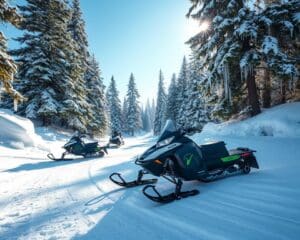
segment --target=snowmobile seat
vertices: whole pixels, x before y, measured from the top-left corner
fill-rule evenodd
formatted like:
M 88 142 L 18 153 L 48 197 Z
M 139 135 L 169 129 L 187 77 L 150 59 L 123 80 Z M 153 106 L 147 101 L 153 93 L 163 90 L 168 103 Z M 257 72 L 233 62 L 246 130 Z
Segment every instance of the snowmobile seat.
M 84 148 L 85 152 L 94 152 L 98 145 L 98 142 L 92 142 L 90 143 L 86 143 Z
M 205 163 L 208 170 L 220 167 L 222 162 L 221 163 L 221 158 L 229 156 L 229 154 L 225 146 L 225 143 L 222 141 L 218 141 L 220 142 L 216 142 L 200 145 L 200 147 L 203 157 Z

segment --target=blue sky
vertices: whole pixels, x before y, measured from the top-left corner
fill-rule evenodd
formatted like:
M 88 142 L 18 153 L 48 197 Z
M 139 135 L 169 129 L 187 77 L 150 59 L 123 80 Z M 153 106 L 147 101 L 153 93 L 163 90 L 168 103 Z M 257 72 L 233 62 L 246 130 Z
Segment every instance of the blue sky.
M 88 36 L 90 52 L 94 53 L 100 64 L 105 84 L 108 85 L 111 76 L 114 75 L 122 99 L 126 92 L 130 73 L 134 73 L 139 91 L 141 95 L 141 102 L 145 102 L 147 98 L 151 99 L 156 97 L 159 70 L 162 69 L 167 85 L 173 72 L 177 73 L 179 71 L 183 56 L 189 54 L 189 49 L 184 42 L 192 35 L 195 28 L 186 18 L 185 15 L 190 5 L 188 0 L 81 0 L 81 6 Z M 10 27 L 6 26 L 3 30 L 7 37 L 11 37 L 15 36 L 19 33 Z M 10 41 L 10 47 L 15 47 L 14 43 Z

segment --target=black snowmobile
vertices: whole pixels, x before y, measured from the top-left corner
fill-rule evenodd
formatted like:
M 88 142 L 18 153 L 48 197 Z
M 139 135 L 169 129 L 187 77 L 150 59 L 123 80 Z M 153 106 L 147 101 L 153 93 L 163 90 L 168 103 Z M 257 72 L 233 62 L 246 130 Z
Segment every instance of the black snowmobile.
M 251 168 L 259 168 L 258 164 L 254 155 L 255 151 L 247 148 L 239 148 L 228 151 L 223 141 L 211 143 L 203 145 L 198 145 L 185 135 L 194 129 L 184 131 L 176 129 L 174 123 L 168 120 L 164 129 L 156 144 L 144 152 L 141 156 L 136 159 L 135 163 L 143 168 L 138 174 L 137 180 L 130 182 L 125 181 L 123 177 L 118 173 L 114 173 L 110 175 L 110 179 L 115 183 L 124 187 L 132 187 L 142 185 L 146 185 L 143 189 L 143 194 L 151 200 L 157 202 L 164 203 L 199 194 L 199 190 L 181 191 L 183 181 L 200 180 L 198 181 L 208 182 L 222 177 L 240 172 L 247 174 L 251 171 Z M 168 195 L 162 195 L 153 184 L 157 182 L 157 179 L 142 179 L 144 174 L 150 174 L 160 177 L 164 177 L 167 180 L 176 185 L 174 192 Z
M 115 146 L 117 147 L 121 147 L 119 146 L 124 145 L 124 141 L 122 137 L 121 133 L 116 132 L 110 137 L 109 142 L 107 145 L 107 147 Z
M 66 151 L 62 154 L 61 158 L 55 158 L 53 154 L 51 153 L 48 154 L 47 157 L 52 160 L 57 161 L 63 161 L 74 160 L 74 158 L 65 158 L 66 154 L 71 154 L 79 156 L 83 156 L 85 158 L 93 157 L 91 158 L 103 157 L 106 152 L 107 155 L 107 152 L 106 147 L 101 147 L 98 143 L 98 142 L 85 143 L 82 139 L 87 136 L 79 134 L 75 134 L 63 147 Z

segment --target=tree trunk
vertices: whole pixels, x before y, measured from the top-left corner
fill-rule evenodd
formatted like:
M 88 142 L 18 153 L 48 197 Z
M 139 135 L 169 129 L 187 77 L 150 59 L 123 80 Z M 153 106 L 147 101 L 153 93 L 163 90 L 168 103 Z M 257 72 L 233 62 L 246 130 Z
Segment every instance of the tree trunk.
M 281 104 L 286 103 L 286 81 L 284 80 L 282 80 L 281 93 L 281 102 L 280 100 Z
M 254 116 L 260 113 L 261 112 L 259 102 L 259 98 L 258 96 L 256 82 L 255 77 L 256 73 L 254 68 L 256 67 L 254 65 L 253 67 L 253 71 L 249 70 L 248 71 L 246 79 L 247 88 L 248 92 L 248 98 L 249 104 L 251 107 L 251 116 Z M 242 51 L 245 52 L 252 51 L 250 50 L 254 47 L 250 45 L 250 39 L 244 39 L 243 44 Z
M 249 71 L 247 78 L 247 86 L 248 94 L 249 104 L 251 107 L 251 116 L 254 116 L 260 113 L 261 112 L 259 104 L 259 99 L 258 97 L 256 84 L 255 79 L 255 71 L 252 72 L 254 73 L 250 73 Z
M 270 108 L 271 106 L 271 82 L 270 73 L 269 69 L 265 68 L 264 73 L 264 79 L 263 94 L 262 99 L 263 103 L 263 107 L 266 108 Z
M 46 119 L 43 115 L 42 120 L 42 126 L 46 126 Z

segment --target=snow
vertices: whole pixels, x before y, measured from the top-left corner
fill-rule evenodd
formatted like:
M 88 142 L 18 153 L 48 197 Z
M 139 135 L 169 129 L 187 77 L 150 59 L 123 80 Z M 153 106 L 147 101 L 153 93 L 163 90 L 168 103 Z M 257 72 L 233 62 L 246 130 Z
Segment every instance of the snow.
M 272 108 L 255 117 L 239 122 L 227 122 L 222 124 L 218 124 L 210 123 L 205 126 L 201 135 L 238 136 L 268 136 L 283 137 L 300 138 L 300 105 L 299 101 L 294 103 L 289 103 L 277 106 Z
M 293 23 L 292 23 L 289 21 L 282 21 L 283 26 L 290 31 L 291 37 L 293 37 L 294 27 Z
M 294 21 L 297 21 L 295 22 L 300 23 L 300 12 L 298 12 L 294 14 L 293 17 Z
M 262 45 L 262 49 L 263 53 L 267 55 L 271 53 L 275 54 L 276 55 L 277 55 L 279 51 L 278 47 L 278 43 L 277 39 L 271 36 L 266 36 L 263 41 Z
M 234 32 L 235 35 L 240 37 L 242 39 L 246 39 L 244 38 L 249 37 L 253 40 L 257 39 L 257 30 L 258 32 L 257 26 L 253 25 L 254 24 L 250 21 L 246 21 L 242 23 Z
M 248 175 L 238 175 L 209 183 L 193 181 L 184 183 L 184 189 L 200 189 L 199 195 L 164 205 L 154 203 L 144 197 L 141 192 L 141 187 L 124 189 L 109 181 L 108 176 L 113 172 L 120 172 L 128 179 L 135 179 L 139 167 L 134 164 L 135 156 L 141 153 L 156 141 L 150 134 L 133 138 L 125 138 L 125 145 L 118 149 L 109 149 L 109 154 L 101 159 L 80 160 L 69 162 L 54 162 L 46 159 L 47 152 L 34 146 L 16 150 L 0 143 L 0 239 L 111 239 L 164 239 L 168 240 L 191 239 L 223 240 L 240 239 L 298 239 L 300 232 L 300 191 L 299 187 L 300 181 L 299 173 L 300 165 L 300 126 L 300 102 L 282 105 L 265 111 L 257 117 L 239 122 L 232 122 L 224 124 L 206 126 L 201 134 L 197 134 L 191 137 L 199 144 L 215 140 L 225 140 L 229 149 L 240 146 L 255 149 L 260 169 L 254 170 Z M 37 132 L 55 155 L 59 155 L 62 151 L 61 147 L 67 140 L 69 136 L 46 128 L 38 128 Z M 173 185 L 159 178 L 158 188 L 166 192 L 173 191 Z M 259 128 L 263 126 L 271 127 L 273 133 L 263 137 Z M 18 123 L 32 126 L 28 120 L 23 119 Z M 11 113 L 6 113 L 1 110 L 1 116 L 6 115 L 15 118 Z M 105 144 L 108 139 L 103 139 L 100 144 Z M 1 117 L 1 132 L 3 122 Z M 16 126 L 20 126 L 14 121 Z
M 9 146 L 15 148 L 22 148 L 31 146 L 40 147 L 44 147 L 40 137 L 35 134 L 34 125 L 30 120 L 14 115 L 11 111 L 2 109 L 0 109 L 0 145 Z

